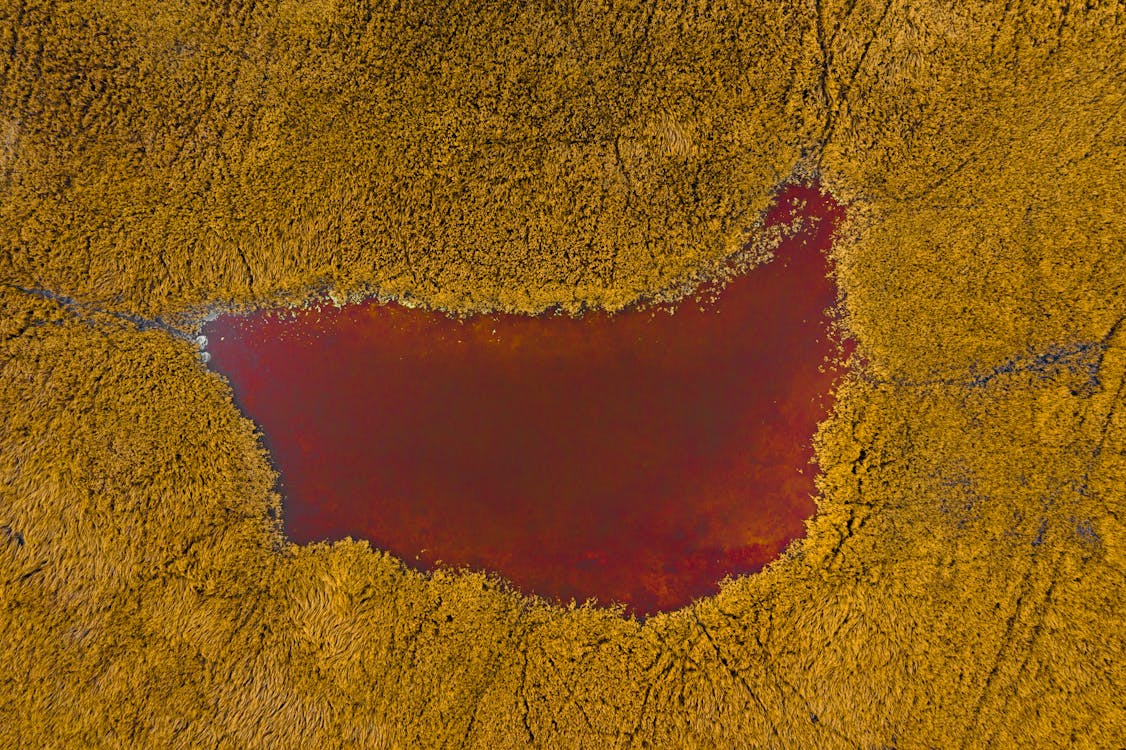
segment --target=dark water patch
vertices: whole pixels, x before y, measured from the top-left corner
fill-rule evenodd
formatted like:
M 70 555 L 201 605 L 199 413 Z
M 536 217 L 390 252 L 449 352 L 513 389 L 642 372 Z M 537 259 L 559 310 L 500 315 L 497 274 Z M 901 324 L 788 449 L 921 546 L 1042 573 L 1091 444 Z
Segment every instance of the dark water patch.
M 363 537 L 419 568 L 466 566 L 498 572 L 520 589 L 560 600 L 623 602 L 637 615 L 672 609 L 714 592 L 723 576 L 758 571 L 804 531 L 804 521 L 815 512 L 811 439 L 828 408 L 837 348 L 829 329 L 837 293 L 825 253 L 843 210 L 813 184 L 784 187 L 767 215 L 764 230 L 800 227 L 774 249 L 775 258 L 673 307 L 566 316 L 480 315 L 464 319 L 377 302 L 218 318 L 205 326 L 211 367 L 230 378 L 239 407 L 260 426 L 280 474 L 285 532 L 296 543 Z

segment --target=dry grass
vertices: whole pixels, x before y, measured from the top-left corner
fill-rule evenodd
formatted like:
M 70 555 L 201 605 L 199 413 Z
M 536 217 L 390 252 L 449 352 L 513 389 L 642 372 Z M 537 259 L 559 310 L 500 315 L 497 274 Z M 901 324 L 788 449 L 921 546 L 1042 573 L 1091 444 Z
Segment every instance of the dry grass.
M 0 0 L 0 660 L 0 747 L 311 747 L 1116 747 L 1126 745 L 1123 496 L 1126 491 L 1126 191 L 1126 16 L 1120 7 L 1010 3 L 951 10 L 937 3 L 667 4 L 381 3 L 46 3 Z M 731 581 L 718 596 L 640 625 L 596 609 L 551 609 L 479 574 L 419 576 L 361 542 L 296 548 L 280 538 L 272 472 L 254 431 L 189 344 L 130 315 L 185 324 L 202 305 L 292 302 L 323 286 L 342 296 L 374 291 L 448 310 L 619 307 L 643 293 L 674 286 L 740 245 L 772 188 L 803 156 L 839 194 L 853 201 L 851 229 L 836 249 L 848 322 L 868 363 L 839 390 L 836 412 L 819 433 L 821 499 L 807 539 L 764 573 Z M 66 306 L 19 289 L 47 289 L 83 304 Z

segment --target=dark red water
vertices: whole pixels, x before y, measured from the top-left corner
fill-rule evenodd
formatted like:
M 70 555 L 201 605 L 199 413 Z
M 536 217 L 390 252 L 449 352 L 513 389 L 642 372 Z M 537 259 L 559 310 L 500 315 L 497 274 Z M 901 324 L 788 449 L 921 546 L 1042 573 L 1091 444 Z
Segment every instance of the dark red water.
M 366 539 L 420 568 L 465 566 L 498 572 L 523 590 L 552 598 L 625 602 L 637 615 L 672 609 L 713 592 L 724 575 L 753 572 L 779 555 L 814 512 L 811 437 L 826 413 L 836 370 L 824 362 L 836 353 L 826 312 L 837 300 L 824 252 L 843 210 L 812 185 L 785 187 L 767 217 L 768 227 L 805 217 L 805 229 L 776 249 L 775 259 L 735 278 L 710 302 L 687 298 L 671 313 L 657 309 L 633 309 L 614 315 L 596 312 L 581 317 L 489 315 L 463 319 L 378 302 L 218 319 L 205 326 L 212 367 L 230 378 L 238 405 L 260 426 L 281 476 L 285 532 L 296 543 L 352 537 Z

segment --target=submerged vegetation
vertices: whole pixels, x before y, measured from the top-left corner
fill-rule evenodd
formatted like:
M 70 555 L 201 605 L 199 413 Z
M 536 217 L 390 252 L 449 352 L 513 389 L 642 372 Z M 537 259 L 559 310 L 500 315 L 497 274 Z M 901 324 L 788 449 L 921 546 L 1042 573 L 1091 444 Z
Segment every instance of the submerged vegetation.
M 1118 4 L 809 2 L 716 4 L 650 3 L 190 3 L 0 0 L 0 621 L 0 746 L 224 746 L 725 747 L 1124 746 L 1123 496 L 1126 491 L 1126 258 L 1126 16 Z M 834 251 L 843 308 L 859 361 L 818 436 L 819 509 L 801 546 L 762 573 L 729 581 L 719 594 L 642 624 L 593 607 L 552 608 L 478 574 L 418 574 L 361 541 L 299 547 L 281 538 L 273 474 L 252 424 L 236 412 L 227 383 L 201 366 L 195 344 L 150 324 L 211 305 L 291 301 L 326 285 L 344 295 L 374 291 L 450 311 L 618 308 L 653 290 L 672 287 L 741 247 L 774 185 L 796 169 L 813 171 L 851 206 L 849 227 Z

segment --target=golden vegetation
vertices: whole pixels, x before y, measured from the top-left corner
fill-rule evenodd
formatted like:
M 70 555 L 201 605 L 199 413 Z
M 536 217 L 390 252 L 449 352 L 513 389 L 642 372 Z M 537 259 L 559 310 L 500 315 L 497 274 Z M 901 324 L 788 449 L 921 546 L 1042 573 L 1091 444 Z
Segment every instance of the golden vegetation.
M 0 683 L 0 746 L 745 747 L 1124 746 L 1124 579 L 1126 303 L 1126 15 L 1118 5 L 995 3 L 954 10 L 936 3 L 645 4 L 303 3 L 46 3 L 0 0 Z M 839 389 L 836 412 L 818 433 L 821 499 L 807 539 L 764 573 L 731 581 L 718 596 L 640 624 L 596 608 L 551 609 L 479 574 L 419 576 L 361 542 L 295 548 L 280 538 L 272 471 L 252 426 L 233 406 L 227 385 L 200 365 L 192 345 L 130 315 L 187 325 L 201 306 L 299 301 L 320 287 L 342 296 L 374 291 L 450 310 L 620 307 L 641 294 L 675 286 L 744 242 L 773 185 L 797 167 L 812 169 L 853 205 L 849 230 L 836 249 L 847 319 L 867 363 Z M 67 306 L 20 289 L 43 289 L 81 302 Z

